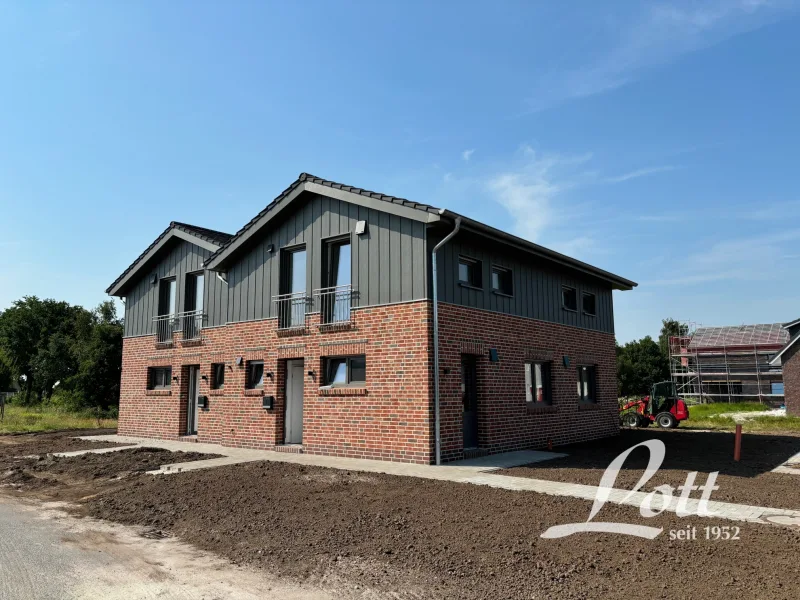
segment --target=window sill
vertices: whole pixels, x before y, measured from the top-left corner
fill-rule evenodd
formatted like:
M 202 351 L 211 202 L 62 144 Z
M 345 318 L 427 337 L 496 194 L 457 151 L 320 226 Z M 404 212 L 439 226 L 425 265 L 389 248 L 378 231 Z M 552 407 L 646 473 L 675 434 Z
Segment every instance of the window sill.
M 596 317 L 596 312 L 595 314 L 584 311 L 583 314 L 584 316 L 591 317 Z
M 225 391 L 224 388 L 219 388 L 217 389 L 213 389 L 209 390 L 208 395 L 211 396 L 220 396 L 224 395 Z
M 145 396 L 171 396 L 172 393 L 171 390 L 165 389 L 149 389 L 145 391 Z
M 459 282 L 459 286 L 463 288 L 475 290 L 479 291 L 483 291 L 483 287 L 476 286 L 468 283 L 463 282 Z
M 244 396 L 252 397 L 256 397 L 263 396 L 264 392 L 263 388 L 256 388 L 252 389 L 246 389 L 242 392 Z
M 319 396 L 366 396 L 369 390 L 365 387 L 351 387 L 343 386 L 341 387 L 319 387 Z
M 578 402 L 578 410 L 596 410 L 600 409 L 600 405 L 595 402 Z
M 528 413 L 537 414 L 543 414 L 554 413 L 558 412 L 558 407 L 550 404 L 541 403 L 537 404 L 532 403 L 528 403 L 526 406 Z
M 507 298 L 514 298 L 513 294 L 509 294 L 498 290 L 492 290 L 493 295 L 494 295 Z
M 562 310 L 573 313 L 578 313 L 578 310 L 576 309 L 572 309 L 562 305 Z

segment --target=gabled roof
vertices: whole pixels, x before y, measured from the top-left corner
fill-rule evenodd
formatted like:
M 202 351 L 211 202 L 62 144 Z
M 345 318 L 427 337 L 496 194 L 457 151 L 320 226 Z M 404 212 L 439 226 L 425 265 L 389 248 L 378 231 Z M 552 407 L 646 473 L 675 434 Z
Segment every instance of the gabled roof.
M 765 346 L 769 345 L 780 346 L 786 343 L 789 337 L 787 332 L 779 322 L 772 324 L 764 324 L 717 327 L 701 327 L 696 330 L 689 344 L 689 349 L 700 348 L 707 348 L 729 346 Z
M 426 223 L 433 223 L 445 219 L 452 222 L 457 218 L 462 219 L 462 229 L 470 230 L 554 262 L 588 274 L 611 283 L 615 289 L 629 290 L 636 286 L 634 282 L 510 234 L 501 231 L 448 210 L 390 195 L 372 191 L 331 181 L 302 172 L 295 181 L 207 259 L 206 266 L 213 270 L 224 270 L 230 260 L 250 238 L 304 191 L 320 194 Z
M 112 295 L 118 295 L 129 281 L 172 239 L 177 238 L 185 240 L 209 251 L 215 252 L 232 237 L 231 234 L 179 222 L 173 221 L 123 273 L 107 288 L 106 293 Z
M 772 360 L 769 364 L 776 364 L 778 360 L 780 360 L 784 353 L 800 340 L 800 330 L 791 340 L 788 341 L 788 342 Z M 796 320 L 783 324 L 784 329 L 788 332 L 789 329 L 799 324 L 800 324 L 800 319 L 796 319 Z

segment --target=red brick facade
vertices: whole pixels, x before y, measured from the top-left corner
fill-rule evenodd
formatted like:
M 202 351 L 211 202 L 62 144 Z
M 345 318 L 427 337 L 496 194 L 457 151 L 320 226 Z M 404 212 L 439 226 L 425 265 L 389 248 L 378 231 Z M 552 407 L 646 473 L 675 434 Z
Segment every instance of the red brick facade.
M 430 399 L 432 394 L 430 304 L 426 301 L 352 310 L 352 327 L 342 331 L 319 332 L 317 315 L 310 315 L 305 335 L 278 336 L 276 319 L 239 323 L 203 330 L 203 342 L 184 345 L 176 334 L 174 348 L 157 349 L 154 335 L 124 339 L 119 428 L 120 434 L 175 439 L 185 434 L 189 365 L 199 365 L 202 377 L 199 394 L 208 396 L 208 409 L 200 411 L 197 441 L 252 448 L 272 448 L 283 443 L 284 426 L 286 359 L 303 358 L 305 371 L 314 373 L 304 376 L 303 449 L 310 453 L 422 463 L 428 463 L 432 453 Z M 366 354 L 368 384 L 363 388 L 321 389 L 322 357 Z M 147 391 L 147 367 L 171 365 L 180 382 L 173 382 L 171 392 Z M 264 389 L 245 390 L 246 363 L 250 360 L 264 360 Z M 224 390 L 210 390 L 211 364 L 223 362 L 226 366 Z M 262 408 L 262 395 L 275 396 L 274 409 Z M 235 364 L 237 356 L 244 358 L 240 367 Z
M 183 344 L 177 334 L 173 348 L 156 348 L 154 335 L 124 339 L 119 428 L 120 434 L 175 439 L 185 434 L 189 365 L 199 365 L 202 377 L 199 394 L 208 396 L 208 407 L 200 412 L 197 440 L 233 446 L 271 449 L 284 442 L 286 360 L 304 358 L 303 451 L 329 455 L 423 463 L 434 461 L 431 303 L 420 301 L 352 310 L 352 327 L 342 331 L 319 331 L 317 314 L 311 315 L 304 335 L 278 336 L 276 319 L 238 323 L 204 330 L 202 343 Z M 618 432 L 614 335 L 440 303 L 442 458 L 447 461 L 463 457 L 461 377 L 461 354 L 473 354 L 477 357 L 479 447 L 490 452 L 543 447 L 613 435 Z M 320 389 L 323 356 L 367 355 L 367 382 L 364 388 Z M 551 362 L 553 406 L 527 406 L 525 399 L 524 362 L 542 359 Z M 576 368 L 580 363 L 597 367 L 597 404 L 579 405 L 576 395 Z M 147 391 L 147 367 L 171 365 L 174 378 L 171 391 Z M 246 363 L 250 360 L 264 360 L 264 390 L 245 390 Z M 210 390 L 211 363 L 226 363 L 225 389 Z M 274 409 L 262 409 L 262 395 L 275 396 Z M 498 350 L 499 362 L 489 362 L 489 348 Z M 565 355 L 570 359 L 570 367 L 564 367 Z
M 781 357 L 782 361 L 784 389 L 784 399 L 788 415 L 800 416 L 800 345 L 795 344 Z
M 476 354 L 478 378 L 478 447 L 493 452 L 547 447 L 549 441 L 557 445 L 616 435 L 619 429 L 616 376 L 615 337 L 610 334 L 448 304 L 439 304 L 440 366 L 443 372 L 440 383 L 442 460 L 451 460 L 463 457 L 461 373 L 461 354 Z M 524 364 L 533 361 L 551 362 L 552 404 L 548 406 L 529 406 L 526 402 Z M 597 403 L 580 405 L 577 399 L 577 365 L 592 365 L 596 367 L 597 387 Z M 499 362 L 489 362 L 489 351 L 492 347 L 498 351 Z M 569 357 L 570 367 L 564 367 L 564 356 Z

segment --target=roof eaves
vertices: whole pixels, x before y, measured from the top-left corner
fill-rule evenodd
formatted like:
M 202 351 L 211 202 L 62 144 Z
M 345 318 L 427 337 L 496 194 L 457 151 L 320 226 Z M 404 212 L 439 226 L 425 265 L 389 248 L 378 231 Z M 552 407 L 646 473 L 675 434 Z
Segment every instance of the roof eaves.
M 800 332 L 798 332 L 780 351 L 768 364 L 773 365 L 782 357 L 784 353 L 792 347 L 800 338 Z

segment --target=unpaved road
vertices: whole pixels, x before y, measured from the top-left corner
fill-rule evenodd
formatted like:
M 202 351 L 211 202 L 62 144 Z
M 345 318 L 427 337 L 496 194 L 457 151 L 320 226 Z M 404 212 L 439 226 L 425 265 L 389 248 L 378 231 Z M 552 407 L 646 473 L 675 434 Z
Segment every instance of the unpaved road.
M 76 519 L 59 510 L 56 504 L 28 503 L 0 495 L 0 598 L 19 600 L 121 600 L 157 598 L 161 600 L 254 600 L 258 599 L 305 600 L 328 600 L 331 596 L 320 590 L 309 587 L 276 582 L 263 573 L 233 566 L 228 562 L 173 539 L 149 539 L 141 536 L 142 530 L 89 519 Z

